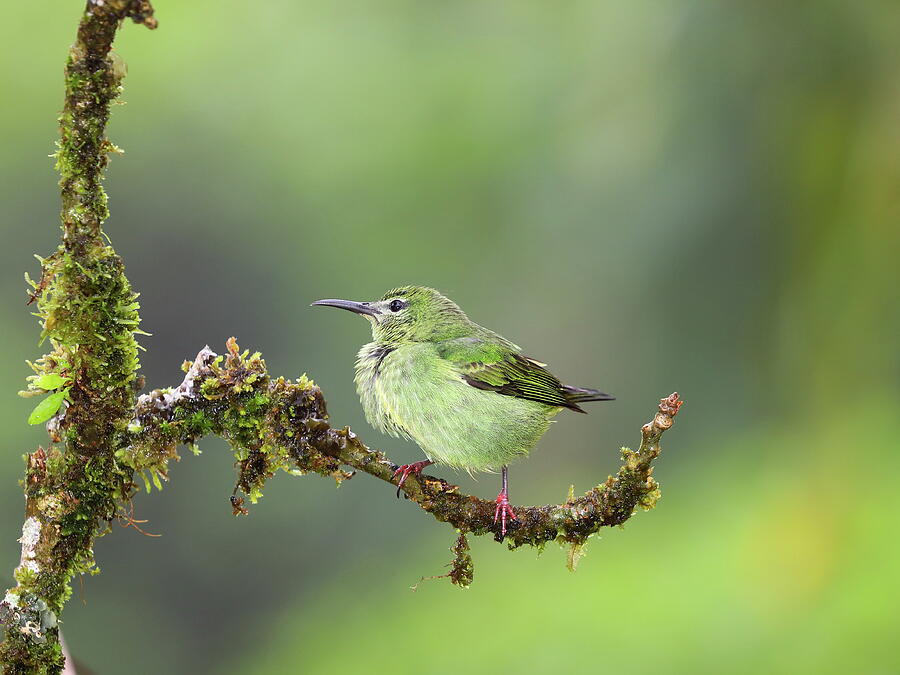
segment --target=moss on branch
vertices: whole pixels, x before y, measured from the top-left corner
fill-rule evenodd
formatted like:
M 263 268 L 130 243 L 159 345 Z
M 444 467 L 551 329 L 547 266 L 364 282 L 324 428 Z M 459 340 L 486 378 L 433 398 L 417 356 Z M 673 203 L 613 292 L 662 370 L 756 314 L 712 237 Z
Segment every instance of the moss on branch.
M 233 448 L 238 469 L 237 487 L 254 502 L 262 495 L 263 484 L 280 470 L 296 474 L 317 473 L 343 482 L 359 470 L 391 484 L 396 465 L 382 453 L 367 446 L 348 428 L 336 429 L 329 425 L 325 401 L 319 388 L 304 376 L 295 382 L 270 378 L 259 353 L 240 352 L 233 338 L 228 341 L 226 355 L 220 356 L 204 347 L 192 364 L 185 362 L 185 381 L 175 389 L 153 391 L 140 397 L 132 424 L 130 449 L 120 451 L 123 460 L 138 471 L 163 476 L 178 444 L 194 445 L 203 435 L 214 434 L 226 438 Z M 652 462 L 660 453 L 660 437 L 671 426 L 682 403 L 676 392 L 662 400 L 653 419 L 641 428 L 642 440 L 637 451 L 622 448 L 623 464 L 617 473 L 583 495 L 556 506 L 514 507 L 518 520 L 509 525 L 505 540 L 511 549 L 525 545 L 540 547 L 554 540 L 571 547 L 570 568 L 587 539 L 602 527 L 623 524 L 638 508 L 651 509 L 659 497 L 658 485 L 652 476 Z M 503 542 L 499 524 L 494 522 L 495 503 L 461 493 L 458 487 L 436 477 L 411 474 L 402 487 L 407 497 L 438 520 L 449 524 L 464 534 L 488 535 Z M 466 585 L 472 576 L 467 544 L 462 539 L 454 550 L 457 562 L 450 574 L 452 581 Z M 241 500 L 235 504 L 235 513 L 246 513 Z

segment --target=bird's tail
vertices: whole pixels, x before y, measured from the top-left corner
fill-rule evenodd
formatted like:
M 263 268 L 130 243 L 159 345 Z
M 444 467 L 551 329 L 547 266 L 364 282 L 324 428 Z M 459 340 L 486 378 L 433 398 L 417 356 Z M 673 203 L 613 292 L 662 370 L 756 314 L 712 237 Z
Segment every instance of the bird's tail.
M 573 409 L 584 413 L 577 404 L 579 403 L 595 401 L 608 401 L 615 400 L 614 396 L 594 389 L 574 387 L 565 385 L 563 387 L 563 393 L 567 401 L 571 403 Z

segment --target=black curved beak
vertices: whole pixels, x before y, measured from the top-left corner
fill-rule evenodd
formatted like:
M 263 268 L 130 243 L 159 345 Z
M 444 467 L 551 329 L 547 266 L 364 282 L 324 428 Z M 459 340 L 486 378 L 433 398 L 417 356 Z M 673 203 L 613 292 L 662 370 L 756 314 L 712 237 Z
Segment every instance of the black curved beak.
M 325 306 L 341 308 L 358 314 L 372 316 L 376 316 L 380 313 L 367 302 L 359 302 L 337 299 L 323 299 L 311 303 L 311 306 Z

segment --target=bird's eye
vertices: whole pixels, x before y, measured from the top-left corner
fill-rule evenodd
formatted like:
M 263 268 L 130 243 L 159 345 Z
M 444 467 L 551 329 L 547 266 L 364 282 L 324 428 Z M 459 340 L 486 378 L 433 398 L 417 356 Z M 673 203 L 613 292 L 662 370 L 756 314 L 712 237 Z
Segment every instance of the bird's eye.
M 395 299 L 389 304 L 389 308 L 391 312 L 398 312 L 406 307 L 406 303 L 399 299 Z

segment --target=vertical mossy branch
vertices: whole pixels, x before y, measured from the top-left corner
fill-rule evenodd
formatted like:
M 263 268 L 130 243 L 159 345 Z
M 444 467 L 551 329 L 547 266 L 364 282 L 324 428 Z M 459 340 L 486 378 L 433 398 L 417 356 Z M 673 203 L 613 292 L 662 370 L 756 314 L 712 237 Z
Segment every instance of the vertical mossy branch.
M 60 122 L 60 139 L 57 166 L 61 176 L 63 243 L 65 250 L 79 257 L 89 257 L 93 249 L 102 245 L 101 225 L 108 216 L 107 198 L 101 183 L 108 156 L 115 148 L 104 135 L 112 101 L 118 97 L 125 72 L 124 64 L 111 50 L 116 31 L 126 15 L 153 28 L 156 24 L 148 2 L 89 1 L 65 67 L 66 89 L 64 107 Z
M 42 275 L 33 292 L 42 324 L 42 337 L 50 342 L 51 351 L 36 362 L 28 394 L 50 392 L 32 416 L 32 423 L 49 419 L 50 446 L 28 455 L 25 483 L 26 508 L 21 561 L 15 573 L 18 586 L 8 591 L 0 608 L 6 628 L 0 659 L 6 673 L 60 672 L 64 664 L 55 621 L 70 593 L 69 582 L 73 574 L 93 568 L 93 539 L 104 532 L 122 502 L 133 494 L 132 471 L 117 460 L 116 449 L 131 417 L 138 363 L 138 308 L 121 260 L 105 241 L 101 226 L 108 215 L 107 199 L 101 183 L 110 152 L 117 150 L 104 135 L 111 105 L 119 94 L 125 66 L 110 50 L 117 30 L 128 17 L 153 29 L 152 6 L 145 0 L 89 0 L 65 67 L 65 97 L 57 158 L 62 200 L 62 243 L 52 255 L 42 261 Z

